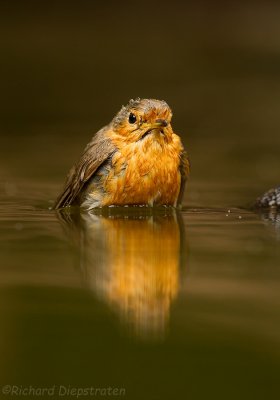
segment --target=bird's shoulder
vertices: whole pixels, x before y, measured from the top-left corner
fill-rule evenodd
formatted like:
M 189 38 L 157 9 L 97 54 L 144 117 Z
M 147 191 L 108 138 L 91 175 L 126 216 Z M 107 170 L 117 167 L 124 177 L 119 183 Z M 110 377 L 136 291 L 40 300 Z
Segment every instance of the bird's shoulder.
M 54 208 L 58 208 L 73 204 L 88 180 L 93 176 L 96 171 L 117 149 L 110 139 L 110 133 L 111 125 L 107 125 L 98 131 L 87 145 L 80 159 L 71 169 L 67 177 L 65 185 L 63 190 L 57 199 Z

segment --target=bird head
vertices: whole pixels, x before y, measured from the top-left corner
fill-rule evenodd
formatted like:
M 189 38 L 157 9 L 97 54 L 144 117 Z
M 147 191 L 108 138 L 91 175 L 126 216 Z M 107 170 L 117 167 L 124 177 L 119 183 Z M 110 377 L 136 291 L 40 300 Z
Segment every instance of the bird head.
M 170 123 L 172 116 L 172 112 L 168 104 L 164 101 L 152 99 L 138 99 L 130 101 L 127 106 L 123 106 L 122 108 L 112 121 L 114 132 L 122 137 L 125 142 L 130 143 L 136 142 L 141 140 L 145 140 L 148 136 L 154 139 L 163 142 L 169 142 L 173 133 Z

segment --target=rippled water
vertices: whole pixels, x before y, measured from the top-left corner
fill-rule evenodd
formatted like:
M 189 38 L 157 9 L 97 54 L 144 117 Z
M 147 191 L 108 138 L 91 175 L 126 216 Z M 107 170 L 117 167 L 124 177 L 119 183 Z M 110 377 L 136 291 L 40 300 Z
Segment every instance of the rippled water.
M 48 209 L 48 202 L 32 197 L 23 199 L 21 206 L 13 200 L 15 185 L 13 195 L 2 197 L 1 226 L 1 384 L 48 386 L 59 385 L 78 387 L 112 387 L 125 388 L 127 398 L 170 398 L 187 395 L 191 398 L 201 398 L 215 392 L 220 399 L 226 394 L 226 398 L 269 398 L 277 391 L 280 359 L 280 282 L 280 264 L 279 229 L 273 216 L 258 215 L 246 209 L 185 208 L 180 214 L 165 208 L 158 210 L 127 208 L 110 208 L 102 212 L 81 214 L 76 210 L 57 213 Z M 53 186 L 44 188 L 53 193 Z

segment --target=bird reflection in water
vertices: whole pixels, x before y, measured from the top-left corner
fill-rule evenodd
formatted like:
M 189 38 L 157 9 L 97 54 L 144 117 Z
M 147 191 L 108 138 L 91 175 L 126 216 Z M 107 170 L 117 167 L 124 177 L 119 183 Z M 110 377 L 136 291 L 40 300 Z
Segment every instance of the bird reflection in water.
M 94 294 L 98 298 L 110 305 L 119 315 L 121 319 L 132 334 L 145 339 L 159 339 L 165 335 L 168 324 L 171 304 L 178 294 L 180 283 L 180 266 L 182 257 L 181 242 L 184 235 L 180 215 L 173 209 L 164 209 L 156 211 L 146 210 L 133 208 L 113 208 L 99 214 L 95 213 L 71 213 L 66 210 L 60 211 L 60 217 L 71 231 L 76 241 L 78 240 L 80 252 L 80 265 L 82 269 L 85 283 Z
M 263 221 L 266 223 L 269 228 L 273 228 L 275 232 L 277 239 L 280 240 L 280 210 L 275 208 L 270 208 L 272 209 L 259 210 L 258 213 Z

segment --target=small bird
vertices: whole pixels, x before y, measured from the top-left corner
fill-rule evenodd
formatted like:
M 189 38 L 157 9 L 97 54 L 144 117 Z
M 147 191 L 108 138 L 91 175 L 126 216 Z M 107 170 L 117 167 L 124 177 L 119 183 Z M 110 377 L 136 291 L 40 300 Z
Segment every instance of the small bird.
M 97 132 L 86 147 L 80 160 L 69 172 L 64 189 L 55 202 L 54 208 L 57 209 L 72 205 L 78 205 L 89 210 L 97 207 L 133 205 L 145 205 L 149 206 L 164 205 L 180 207 L 187 178 L 189 174 L 190 166 L 189 159 L 179 136 L 174 133 L 171 126 L 172 111 L 165 101 L 138 98 L 134 100 L 130 100 L 127 106 L 123 106 L 110 123 Z

